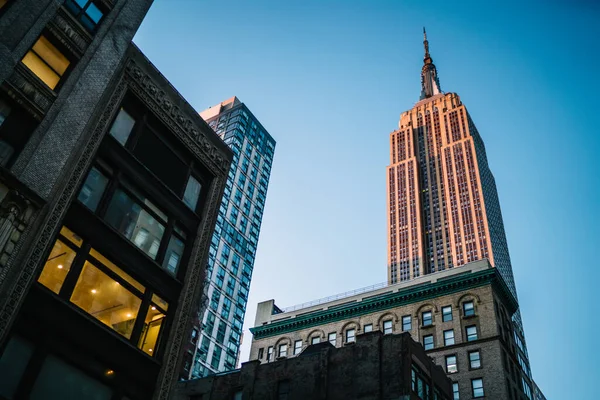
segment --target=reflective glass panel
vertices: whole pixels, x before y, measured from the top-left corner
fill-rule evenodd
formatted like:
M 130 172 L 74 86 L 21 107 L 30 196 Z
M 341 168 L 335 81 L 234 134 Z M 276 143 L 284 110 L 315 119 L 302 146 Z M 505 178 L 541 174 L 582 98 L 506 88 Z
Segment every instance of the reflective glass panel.
M 76 253 L 64 243 L 60 240 L 56 240 L 53 248 L 48 258 L 40 276 L 37 281 L 42 284 L 55 293 L 58 294 L 74 260 Z
M 85 262 L 84 266 L 71 297 L 71 301 L 95 318 L 124 336 L 129 339 L 131 335 L 136 317 L 141 303 L 141 300 L 119 283 L 101 271 L 89 262 Z
M 49 354 L 45 359 L 39 374 L 34 384 L 30 397 L 31 400 L 64 399 L 110 400 L 112 396 L 112 391 L 106 386 L 100 382 L 90 377 L 78 369 Z
M 158 251 L 161 240 L 165 230 L 164 226 L 147 212 L 129 196 L 121 190 L 117 190 L 110 202 L 105 218 L 106 222 L 122 234 L 153 259 L 155 259 Z
M 175 275 L 179 266 L 183 253 L 185 247 L 183 242 L 175 236 L 171 236 L 165 255 L 163 262 L 163 268 L 173 275 Z
M 103 14 L 94 3 L 91 3 L 86 10 L 86 13 L 89 18 L 96 24 L 99 22 L 103 15 Z
M 108 182 L 108 178 L 103 175 L 98 169 L 92 167 L 78 195 L 78 200 L 91 210 L 95 211 L 96 209 Z
M 110 135 L 114 137 L 121 145 L 125 145 L 130 134 L 135 124 L 135 119 L 122 108 L 121 108 L 110 130 Z
M 145 292 L 145 287 L 109 260 L 96 250 L 92 248 L 90 251 L 90 255 L 105 266 L 115 273 L 124 280 L 137 289 L 141 292 Z
M 196 209 L 200 193 L 201 187 L 200 183 L 191 175 L 188 180 L 183 198 L 184 203 L 191 209 L 194 210 Z
M 33 352 L 33 347 L 30 343 L 19 337 L 13 336 L 9 341 L 0 359 L 0 397 L 12 399 L 15 392 L 31 356 Z
M 68 239 L 71 243 L 77 245 L 75 246 L 80 247 L 83 241 L 81 237 L 80 237 L 72 231 L 65 226 L 64 225 L 61 229 L 60 233 Z

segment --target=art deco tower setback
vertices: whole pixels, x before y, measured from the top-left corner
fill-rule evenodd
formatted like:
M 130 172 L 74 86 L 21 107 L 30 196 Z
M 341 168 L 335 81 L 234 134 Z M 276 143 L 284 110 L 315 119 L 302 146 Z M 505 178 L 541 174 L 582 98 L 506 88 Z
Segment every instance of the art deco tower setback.
M 486 258 L 498 269 L 515 297 L 516 292 L 494 177 L 489 169 L 483 142 L 467 110 L 456 93 L 442 94 L 436 68 L 429 53 L 428 39 L 424 35 L 425 54 L 421 77 L 422 90 L 420 100 L 412 109 L 401 114 L 399 128 L 390 134 L 390 164 L 387 169 L 388 189 L 388 282 L 393 283 L 413 279 L 425 274 L 461 266 L 470 262 Z

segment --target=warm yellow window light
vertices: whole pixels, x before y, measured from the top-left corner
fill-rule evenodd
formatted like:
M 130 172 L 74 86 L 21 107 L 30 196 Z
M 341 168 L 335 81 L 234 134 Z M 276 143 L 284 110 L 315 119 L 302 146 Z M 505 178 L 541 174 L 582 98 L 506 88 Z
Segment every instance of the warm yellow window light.
M 22 60 L 23 64 L 27 66 L 36 76 L 52 89 L 54 89 L 69 65 L 70 61 L 54 46 L 50 43 L 46 37 L 41 36 L 31 49 L 27 53 Z

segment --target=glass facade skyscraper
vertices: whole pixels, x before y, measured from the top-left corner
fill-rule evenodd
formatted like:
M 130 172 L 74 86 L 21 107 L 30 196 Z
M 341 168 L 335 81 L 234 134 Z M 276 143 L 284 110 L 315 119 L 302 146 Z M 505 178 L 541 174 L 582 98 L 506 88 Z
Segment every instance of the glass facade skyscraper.
M 249 110 L 236 96 L 199 113 L 234 152 L 234 156 L 222 200 L 209 252 L 206 295 L 208 304 L 204 313 L 191 374 L 192 378 L 205 376 L 211 373 L 234 369 L 237 363 L 242 335 L 242 329 L 268 186 L 276 142 Z

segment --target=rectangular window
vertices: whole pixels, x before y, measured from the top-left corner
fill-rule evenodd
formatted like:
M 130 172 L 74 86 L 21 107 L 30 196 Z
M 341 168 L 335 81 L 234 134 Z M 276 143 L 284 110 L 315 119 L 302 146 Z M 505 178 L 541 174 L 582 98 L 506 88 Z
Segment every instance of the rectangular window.
M 267 357 L 266 360 L 269 361 L 272 359 L 273 351 L 273 346 L 269 346 L 268 349 L 267 353 Z
M 168 303 L 152 292 L 150 302 L 142 307 L 142 299 L 147 292 L 146 288 L 124 271 L 93 248 L 83 245 L 83 239 L 64 226 L 59 235 L 39 277 L 38 282 L 54 292 L 63 296 L 103 324 L 120 334 L 149 355 L 155 354 L 164 320 L 168 309 Z M 68 274 L 75 274 L 76 283 L 73 289 L 61 295 L 62 286 Z M 139 319 L 143 319 L 141 332 L 134 333 L 134 327 Z M 75 257 L 78 252 L 81 257 Z
M 109 134 L 115 138 L 121 145 L 125 145 L 129 137 L 136 122 L 134 118 L 122 108 L 121 108 L 110 129 Z
M 484 397 L 484 394 L 483 381 L 480 377 L 479 379 L 473 379 L 471 380 L 472 388 L 472 392 L 473 398 L 477 398 Z
M 278 357 L 287 357 L 287 344 L 281 344 L 279 347 Z
M 67 0 L 64 5 L 69 11 L 81 24 L 87 31 L 92 32 L 94 31 L 102 18 L 104 14 L 101 10 L 95 3 L 93 0 Z
M 412 329 L 411 324 L 412 326 L 411 321 L 412 319 L 410 315 L 408 315 L 402 317 L 402 330 L 405 331 L 409 331 Z
M 200 195 L 201 188 L 201 184 L 197 179 L 190 175 L 187 182 L 183 198 L 183 202 L 193 211 L 195 211 L 197 207 L 198 200 Z
M 447 322 L 452 321 L 452 307 L 450 306 L 446 306 L 442 308 L 442 320 L 443 322 Z
M 333 332 L 328 334 L 328 341 L 334 346 L 336 346 L 336 338 L 337 336 L 335 332 Z
M 264 348 L 260 348 L 258 352 L 258 359 L 261 360 L 262 360 L 264 353 Z
M 294 355 L 296 355 L 300 353 L 302 349 L 302 340 L 298 340 L 294 342 Z
M 78 195 L 78 200 L 92 211 L 95 211 L 102 196 L 109 179 L 96 168 L 92 167 L 86 178 L 86 179 Z
M 474 304 L 471 300 L 470 302 L 467 302 L 463 303 L 463 308 L 464 316 L 466 317 L 475 315 Z
M 355 341 L 355 329 L 348 329 L 346 332 L 346 343 L 351 343 Z
M 184 241 L 175 235 L 173 235 L 169 240 L 168 246 L 166 251 L 162 265 L 164 269 L 172 275 L 176 275 L 180 262 L 182 258 L 185 247 Z
M 393 332 L 392 320 L 388 320 L 383 322 L 383 326 L 384 334 L 392 334 Z
M 446 367 L 447 373 L 454 373 L 458 372 L 457 363 L 457 359 L 456 355 L 452 355 L 450 356 L 446 356 Z
M 455 345 L 454 332 L 451 328 L 451 330 L 447 330 L 443 332 L 444 336 L 444 345 L 446 346 Z
M 470 368 L 473 369 L 481 368 L 480 352 L 478 351 L 471 351 L 470 353 L 469 351 L 469 356 Z
M 364 326 L 364 333 L 372 332 L 373 325 L 372 324 L 368 324 Z
M 313 337 L 311 340 L 311 343 L 312 345 L 320 343 L 320 338 L 318 335 L 317 337 Z
M 21 61 L 32 72 L 44 83 L 51 89 L 55 89 L 68 67 L 70 63 L 67 57 L 60 52 L 45 36 L 41 36 L 33 46 L 26 54 Z
M 459 384 L 455 382 L 452 384 L 453 394 L 453 400 L 460 400 L 459 388 Z
M 433 335 L 427 335 L 423 337 L 423 345 L 425 350 L 429 350 L 434 348 L 434 342 Z
M 466 327 L 467 341 L 474 341 L 478 339 L 477 328 L 475 325 L 470 326 Z
M 424 326 L 428 326 L 432 325 L 432 312 L 430 311 L 426 312 L 423 312 L 422 315 L 422 325 Z
M 117 189 L 109 204 L 105 219 L 107 223 L 128 239 L 152 259 L 156 259 L 158 251 L 165 229 L 164 224 L 154 217 L 150 211 L 161 214 L 165 217 L 167 216 L 154 206 L 146 199 L 144 207 L 135 199 L 121 189 Z

